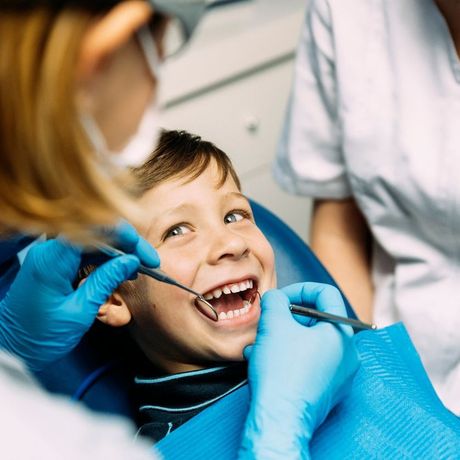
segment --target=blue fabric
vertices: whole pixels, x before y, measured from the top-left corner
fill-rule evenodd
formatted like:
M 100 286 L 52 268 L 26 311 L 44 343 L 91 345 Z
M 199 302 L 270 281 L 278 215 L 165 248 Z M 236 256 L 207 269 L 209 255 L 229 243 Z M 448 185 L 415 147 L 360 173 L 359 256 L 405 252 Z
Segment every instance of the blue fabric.
M 96 322 L 91 331 L 87 333 L 78 347 L 62 359 L 54 363 L 42 371 L 36 373 L 35 376 L 48 391 L 71 396 L 74 399 L 80 400 L 91 409 L 99 412 L 115 414 L 134 419 L 135 415 L 131 392 L 133 375 L 120 357 L 133 345 L 124 331 L 107 327 L 100 322 Z
M 362 332 L 354 338 L 362 363 L 350 392 L 330 414 L 324 423 L 320 426 L 311 442 L 311 454 L 314 459 L 367 459 L 372 458 L 395 459 L 458 459 L 460 451 L 460 420 L 445 408 L 437 397 L 429 381 L 417 354 L 403 326 L 399 324 L 376 332 Z M 166 460 L 204 459 L 217 458 L 221 460 L 236 460 L 242 431 L 248 409 L 249 399 L 249 387 L 245 386 L 204 411 L 184 425 L 170 434 L 156 445 Z
M 294 283 L 311 281 L 325 283 L 336 286 L 335 281 L 310 249 L 300 237 L 286 224 L 268 209 L 251 200 L 251 205 L 257 225 L 267 238 L 274 249 L 278 286 L 283 287 Z M 347 310 L 348 316 L 352 318 L 356 318 L 354 311 L 346 298 L 342 295 L 344 299 Z

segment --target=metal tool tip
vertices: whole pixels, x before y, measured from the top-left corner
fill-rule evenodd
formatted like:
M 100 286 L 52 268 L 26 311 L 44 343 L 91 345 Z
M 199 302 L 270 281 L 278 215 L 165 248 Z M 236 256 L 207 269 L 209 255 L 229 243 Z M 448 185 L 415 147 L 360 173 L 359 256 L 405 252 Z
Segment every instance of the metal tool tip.
M 217 322 L 218 320 L 218 314 L 214 307 L 201 295 L 198 295 L 196 299 L 196 303 L 202 307 L 205 306 L 206 308 L 203 312 L 206 316 L 213 320 Z

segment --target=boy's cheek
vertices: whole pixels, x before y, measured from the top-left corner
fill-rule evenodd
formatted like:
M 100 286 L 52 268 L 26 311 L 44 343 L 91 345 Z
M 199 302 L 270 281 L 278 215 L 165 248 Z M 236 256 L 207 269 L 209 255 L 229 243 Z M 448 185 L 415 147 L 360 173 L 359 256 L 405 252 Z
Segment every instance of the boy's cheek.
M 272 277 L 271 278 L 270 289 L 273 289 L 277 287 L 277 277 L 275 269 L 273 269 Z

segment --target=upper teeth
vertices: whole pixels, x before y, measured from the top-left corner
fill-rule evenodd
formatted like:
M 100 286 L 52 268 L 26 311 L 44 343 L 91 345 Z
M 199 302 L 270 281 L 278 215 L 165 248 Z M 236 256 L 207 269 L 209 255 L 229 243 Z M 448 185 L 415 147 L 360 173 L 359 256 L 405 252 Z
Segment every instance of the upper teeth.
M 227 294 L 240 292 L 244 291 L 253 287 L 253 281 L 249 279 L 248 280 L 237 283 L 225 285 L 215 289 L 209 292 L 204 295 L 205 299 L 208 300 L 215 298 L 220 298 L 223 294 Z

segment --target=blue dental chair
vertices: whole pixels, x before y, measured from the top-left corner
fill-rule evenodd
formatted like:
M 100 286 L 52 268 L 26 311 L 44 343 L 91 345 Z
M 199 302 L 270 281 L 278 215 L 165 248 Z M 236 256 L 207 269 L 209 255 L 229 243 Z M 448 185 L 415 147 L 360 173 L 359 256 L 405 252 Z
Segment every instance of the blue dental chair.
M 334 280 L 303 240 L 285 223 L 273 213 L 263 206 L 251 200 L 251 205 L 255 218 L 257 224 L 269 241 L 274 249 L 276 261 L 276 268 L 278 283 L 279 286 L 284 286 L 298 282 L 312 281 L 336 285 Z M 344 298 L 349 318 L 356 318 L 356 315 L 345 296 Z
M 133 418 L 132 407 L 130 401 L 131 374 L 125 367 L 124 363 L 115 357 L 122 356 L 134 346 L 127 336 L 126 331 L 109 328 L 96 322 L 77 348 L 63 359 L 36 375 L 49 391 L 68 395 L 75 400 L 82 401 L 93 410 L 127 416 Z M 335 284 L 331 277 L 309 248 L 292 229 L 270 211 L 256 202 L 251 202 L 256 222 L 274 248 L 277 274 L 279 286 L 284 286 L 295 282 L 310 281 Z M 345 299 L 349 317 L 356 317 L 350 305 Z

